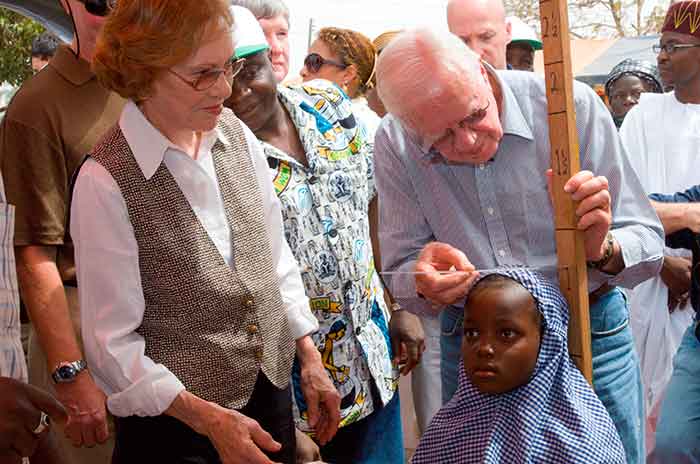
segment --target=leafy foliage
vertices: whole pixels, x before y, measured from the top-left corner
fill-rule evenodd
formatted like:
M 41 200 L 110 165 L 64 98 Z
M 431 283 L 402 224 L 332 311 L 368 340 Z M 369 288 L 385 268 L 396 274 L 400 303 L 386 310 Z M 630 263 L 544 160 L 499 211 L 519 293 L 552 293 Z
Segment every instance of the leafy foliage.
M 31 75 L 30 56 L 32 39 L 45 30 L 40 24 L 4 8 L 0 7 L 0 83 L 5 81 L 13 85 L 18 85 Z

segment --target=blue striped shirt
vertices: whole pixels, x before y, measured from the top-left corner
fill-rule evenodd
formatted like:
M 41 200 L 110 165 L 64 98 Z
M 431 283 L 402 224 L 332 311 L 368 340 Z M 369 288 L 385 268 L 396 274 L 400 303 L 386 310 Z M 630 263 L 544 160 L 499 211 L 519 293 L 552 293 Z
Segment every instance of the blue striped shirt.
M 553 217 L 545 174 L 551 163 L 544 79 L 532 73 L 513 71 L 498 71 L 497 76 L 503 94 L 501 121 L 504 134 L 494 158 L 486 164 L 475 165 L 425 161 L 432 154 L 415 141 L 392 114 L 384 118 L 375 138 L 375 165 L 380 207 L 380 238 L 384 271 L 412 271 L 418 254 L 427 243 L 434 241 L 446 242 L 463 251 L 477 269 L 516 264 L 523 264 L 536 268 L 550 278 L 556 278 L 556 253 Z M 611 231 L 621 247 L 625 269 L 614 277 L 595 270 L 589 270 L 589 287 L 592 291 L 606 282 L 630 288 L 656 274 L 662 263 L 663 229 L 627 157 L 609 113 L 598 96 L 584 84 L 574 82 L 575 103 L 582 169 L 607 177 L 612 199 L 613 224 Z M 420 312 L 428 309 L 428 304 L 416 298 L 414 276 L 403 274 L 386 279 L 394 295 L 411 309 Z

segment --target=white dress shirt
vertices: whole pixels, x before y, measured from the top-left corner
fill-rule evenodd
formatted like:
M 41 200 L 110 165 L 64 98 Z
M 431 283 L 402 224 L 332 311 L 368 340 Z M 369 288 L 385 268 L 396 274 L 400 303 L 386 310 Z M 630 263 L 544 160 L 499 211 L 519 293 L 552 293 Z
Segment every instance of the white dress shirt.
M 142 322 L 145 306 L 140 274 L 137 243 L 124 200 L 115 181 L 105 168 L 92 159 L 88 159 L 78 175 L 74 188 L 70 228 L 74 243 L 85 354 L 89 368 L 97 383 L 108 395 L 107 406 L 116 417 L 161 415 L 185 387 L 169 369 L 144 355 L 145 341 L 136 331 Z M 145 178 L 152 177 L 161 163 L 165 163 L 196 215 L 226 262 L 234 268 L 231 239 L 214 167 L 211 150 L 216 140 L 226 136 L 217 129 L 203 135 L 197 158 L 193 159 L 154 128 L 133 102 L 127 102 L 120 119 L 119 125 Z M 245 134 L 263 200 L 264 218 L 272 250 L 272 261 L 277 271 L 281 293 L 293 337 L 298 339 L 316 330 L 318 326 L 315 316 L 311 313 L 297 264 L 284 237 L 280 205 L 272 185 L 266 159 L 256 137 L 244 126 Z

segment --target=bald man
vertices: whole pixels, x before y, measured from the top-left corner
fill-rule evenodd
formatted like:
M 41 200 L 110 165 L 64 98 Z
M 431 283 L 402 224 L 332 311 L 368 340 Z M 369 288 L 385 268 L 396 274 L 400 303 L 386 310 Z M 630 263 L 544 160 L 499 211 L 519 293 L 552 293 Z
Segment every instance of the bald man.
M 511 40 L 511 25 L 506 19 L 505 9 L 502 0 L 449 0 L 447 7 L 447 19 L 450 32 L 458 36 L 478 55 L 496 69 L 507 69 L 506 52 L 507 45 Z

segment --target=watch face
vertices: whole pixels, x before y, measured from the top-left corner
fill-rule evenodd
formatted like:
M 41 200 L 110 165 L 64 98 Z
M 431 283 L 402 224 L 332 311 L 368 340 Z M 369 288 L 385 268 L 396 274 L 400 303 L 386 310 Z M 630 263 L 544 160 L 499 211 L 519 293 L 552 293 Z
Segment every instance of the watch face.
M 65 366 L 61 366 L 57 371 L 57 375 L 60 379 L 65 380 L 70 380 L 74 378 L 77 374 L 77 370 L 72 366 L 67 365 Z

